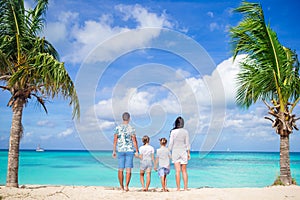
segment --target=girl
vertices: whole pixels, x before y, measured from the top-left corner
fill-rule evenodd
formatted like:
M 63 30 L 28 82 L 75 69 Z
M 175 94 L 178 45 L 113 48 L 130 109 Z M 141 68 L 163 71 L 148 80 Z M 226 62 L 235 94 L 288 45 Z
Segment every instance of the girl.
M 146 134 L 142 139 L 142 141 L 144 145 L 139 148 L 140 156 L 139 156 L 141 160 L 140 163 L 140 180 L 142 187 L 143 191 L 148 191 L 151 179 L 151 172 L 154 160 L 154 149 L 150 144 L 149 146 L 150 139 Z M 146 180 L 146 186 L 145 188 L 144 180 L 144 176 L 145 172 L 147 173 Z
M 165 138 L 161 138 L 160 141 L 161 148 L 157 149 L 157 157 L 156 157 L 154 169 L 157 170 L 158 172 L 159 177 L 161 178 L 162 190 L 162 191 L 166 192 L 170 191 L 167 188 L 167 176 L 170 172 L 170 159 L 171 157 L 169 149 L 166 147 L 167 141 L 167 139 Z M 158 170 L 157 169 L 157 163 L 159 167 Z

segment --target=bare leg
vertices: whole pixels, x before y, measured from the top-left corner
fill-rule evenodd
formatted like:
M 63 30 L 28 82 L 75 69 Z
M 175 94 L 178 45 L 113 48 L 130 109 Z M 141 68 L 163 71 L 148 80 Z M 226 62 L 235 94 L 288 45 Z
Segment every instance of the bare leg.
M 126 168 L 126 182 L 125 191 L 129 191 L 129 185 L 131 177 L 131 168 Z
M 124 179 L 123 174 L 123 169 L 119 169 L 118 172 L 118 177 L 121 189 L 122 190 L 124 190 L 123 179 Z
M 147 172 L 146 185 L 146 189 L 145 187 L 146 191 L 148 191 L 149 185 L 150 187 L 151 175 L 151 171 L 149 171 Z
M 175 178 L 176 176 L 176 181 L 177 191 L 180 191 L 180 177 L 181 165 L 178 161 L 177 163 L 174 163 L 175 171 L 176 171 L 175 174 L 176 172 Z
M 140 170 L 140 180 L 142 187 L 143 191 L 145 189 L 144 180 L 144 170 Z
M 184 190 L 187 190 L 188 188 L 188 178 L 187 169 L 187 165 L 185 164 L 180 165 L 182 166 L 182 173 L 184 184 Z
M 169 192 L 169 190 L 167 188 L 167 175 L 164 175 L 164 187 L 165 185 L 164 190 L 165 192 Z
M 162 190 L 165 191 L 165 176 L 162 176 L 161 178 Z

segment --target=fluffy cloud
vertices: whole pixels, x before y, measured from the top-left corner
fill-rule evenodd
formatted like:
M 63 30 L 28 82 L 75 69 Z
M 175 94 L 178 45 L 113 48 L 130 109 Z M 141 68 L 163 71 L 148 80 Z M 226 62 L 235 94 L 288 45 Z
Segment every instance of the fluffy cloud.
M 239 71 L 239 63 L 240 63 L 242 59 L 244 59 L 246 55 L 239 55 L 235 58 L 237 59 L 233 62 L 233 58 L 232 57 L 222 62 L 217 66 L 216 70 L 220 76 L 222 80 L 223 84 L 224 91 L 226 98 L 227 105 L 229 105 L 234 104 L 235 100 L 235 93 L 237 85 L 236 84 L 236 76 Z M 217 77 L 212 77 L 212 80 L 216 78 Z
M 66 137 L 72 134 L 73 133 L 73 129 L 72 128 L 68 128 L 68 129 L 59 133 L 58 136 L 59 138 Z
M 214 13 L 210 11 L 206 13 L 208 14 L 207 15 L 212 18 L 214 17 Z
M 234 106 L 235 98 L 235 79 L 236 75 L 239 71 L 239 63 L 246 55 L 240 55 L 236 58 L 235 62 L 230 58 L 221 62 L 211 74 L 200 77 L 196 77 L 183 70 L 173 70 L 179 77 L 173 76 L 175 80 L 166 79 L 166 82 L 160 84 L 147 87 L 133 87 L 132 82 L 128 85 L 124 84 L 120 84 L 120 88 L 116 90 L 117 95 L 106 99 L 101 100 L 83 116 L 83 121 L 80 126 L 80 130 L 91 134 L 88 141 L 92 141 L 94 137 L 93 132 L 99 134 L 99 129 L 104 132 L 108 131 L 111 133 L 116 123 L 120 122 L 120 117 L 123 111 L 129 111 L 138 120 L 134 120 L 134 125 L 141 130 L 141 133 L 152 133 L 160 130 L 165 126 L 169 126 L 173 122 L 169 120 L 165 121 L 166 115 L 176 116 L 183 113 L 186 123 L 186 128 L 190 131 L 191 141 L 198 141 L 202 134 L 206 135 L 202 145 L 197 144 L 198 148 L 210 150 L 216 144 L 222 133 L 225 134 L 223 140 L 232 134 L 234 137 L 253 140 L 259 139 L 261 141 L 273 141 L 278 139 L 269 122 L 263 118 L 267 115 L 267 111 L 264 105 L 255 106 L 246 111 L 240 110 Z M 226 99 L 218 98 L 218 90 L 223 90 Z M 225 110 L 217 105 L 226 105 Z M 212 100 L 212 93 L 216 93 L 214 97 L 216 99 Z M 220 78 L 222 85 L 213 84 L 216 82 L 220 83 Z M 220 133 L 214 133 L 213 130 L 220 131 Z M 211 121 L 214 115 L 216 121 Z M 143 119 L 147 119 L 146 125 Z M 220 129 L 215 129 L 218 125 Z
M 164 13 L 160 14 L 152 13 L 145 8 L 137 4 L 136 6 L 119 5 L 115 7 L 116 11 L 119 11 L 121 15 L 124 15 L 123 19 L 125 25 L 121 26 L 116 26 L 112 25 L 115 17 L 105 13 L 100 16 L 98 20 L 89 20 L 79 24 L 79 17 L 78 13 L 70 12 L 65 12 L 61 14 L 56 22 L 50 22 L 46 28 L 45 34 L 49 40 L 58 46 L 62 45 L 62 47 L 66 53 L 62 60 L 74 63 L 78 63 L 84 60 L 87 55 L 88 55 L 100 44 L 105 45 L 101 48 L 97 48 L 98 52 L 93 52 L 97 56 L 89 58 L 99 61 L 109 61 L 114 58 L 114 55 L 121 51 L 147 44 L 151 39 L 159 34 L 158 30 L 149 31 L 143 35 L 139 34 L 138 30 L 130 35 L 122 37 L 117 37 L 120 33 L 141 28 L 148 28 L 153 27 L 157 28 L 168 27 L 172 27 L 172 23 L 168 21 L 167 17 Z M 104 43 L 112 37 L 116 37 L 108 43 Z M 133 28 L 127 25 L 134 23 L 135 23 Z M 105 48 L 105 52 L 101 50 Z M 133 41 L 132 38 L 136 38 Z
M 133 6 L 131 5 L 117 5 L 115 8 L 124 14 L 124 18 L 122 19 L 125 21 L 129 21 L 127 20 L 131 19 L 135 20 L 138 24 L 138 28 L 151 27 L 167 27 L 171 28 L 173 26 L 171 22 L 167 20 L 167 16 L 164 12 L 160 15 L 153 13 L 150 12 L 145 8 L 138 4 L 137 4 Z
M 69 12 L 62 12 L 58 17 L 57 21 L 51 22 L 53 21 L 51 21 L 46 24 L 45 35 L 46 38 L 53 43 L 58 45 L 58 47 L 60 43 L 69 44 L 65 42 L 69 40 L 67 39 L 70 38 L 72 33 L 70 32 L 69 27 L 74 27 L 78 26 L 78 17 L 80 16 L 77 14 L 79 13 L 67 11 Z
M 38 121 L 37 124 L 39 126 L 46 127 L 44 126 L 49 127 L 54 127 L 55 125 L 52 121 L 46 120 L 40 120 L 42 121 Z
M 215 22 L 211 23 L 210 23 L 209 27 L 211 32 L 212 31 L 213 31 L 221 29 L 220 28 L 220 26 Z
M 119 89 L 115 89 L 117 94 L 117 95 L 109 99 L 105 99 L 100 101 L 86 113 L 88 117 L 83 117 L 88 120 L 84 124 L 88 123 L 88 130 L 92 127 L 111 128 L 115 120 L 119 120 L 119 116 L 126 110 L 137 116 L 142 116 L 149 115 L 153 107 L 160 106 L 159 113 L 163 115 L 165 113 L 177 115 L 178 114 L 183 113 L 187 119 L 187 122 L 190 123 L 191 130 L 195 131 L 196 127 L 200 125 L 201 129 L 210 125 L 211 116 L 215 114 L 211 112 L 217 112 L 218 108 L 212 108 L 212 101 L 216 104 L 225 104 L 225 99 L 229 105 L 234 102 L 234 93 L 235 87 L 234 80 L 238 70 L 238 62 L 245 56 L 243 55 L 237 57 L 236 62 L 233 63 L 231 58 L 220 63 L 212 74 L 201 77 L 191 77 L 191 74 L 181 69 L 174 72 L 182 75 L 176 78 L 172 82 L 170 79 L 158 86 L 148 87 L 145 89 L 139 89 L 120 84 Z M 224 90 L 226 99 L 215 96 L 216 100 L 212 100 L 212 93 L 218 93 L 219 89 Z M 226 124 L 227 127 L 231 125 L 238 126 L 243 122 L 233 119 Z M 218 80 L 216 79 L 221 79 L 222 86 L 212 84 Z

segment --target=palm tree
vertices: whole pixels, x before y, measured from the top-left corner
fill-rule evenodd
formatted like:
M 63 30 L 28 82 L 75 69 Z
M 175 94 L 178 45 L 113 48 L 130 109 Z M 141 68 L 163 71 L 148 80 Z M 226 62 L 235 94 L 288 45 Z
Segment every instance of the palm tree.
M 42 105 L 46 112 L 45 99 L 61 96 L 65 99 L 69 99 L 70 103 L 73 107 L 73 117 L 79 117 L 79 102 L 74 85 L 65 68 L 63 63 L 59 61 L 58 54 L 52 45 L 44 38 L 37 35 L 43 30 L 45 20 L 44 16 L 47 9 L 48 0 L 37 0 L 34 9 L 25 10 L 23 0 L 0 0 L 0 74 L 1 88 L 10 92 L 11 96 L 8 102 L 8 106 L 12 107 L 12 123 L 10 133 L 8 163 L 6 186 L 11 187 L 18 187 L 19 148 L 20 141 L 23 132 L 22 119 L 22 112 L 29 99 L 35 98 L 40 105 Z
M 247 108 L 258 100 L 262 100 L 269 109 L 269 113 L 272 117 L 265 117 L 273 122 L 272 126 L 280 137 L 280 180 L 284 185 L 288 185 L 292 184 L 292 180 L 290 170 L 289 145 L 289 136 L 294 129 L 298 130 L 296 123 L 297 119 L 293 111 L 300 98 L 299 62 L 296 53 L 281 45 L 275 32 L 265 22 L 264 15 L 260 4 L 254 3 L 242 2 L 241 6 L 234 10 L 237 12 L 243 14 L 243 19 L 238 25 L 230 29 L 231 41 L 233 45 L 234 60 L 238 54 L 243 53 L 247 54 L 246 58 L 240 63 L 240 71 L 237 76 L 237 86 L 236 101 L 239 106 Z

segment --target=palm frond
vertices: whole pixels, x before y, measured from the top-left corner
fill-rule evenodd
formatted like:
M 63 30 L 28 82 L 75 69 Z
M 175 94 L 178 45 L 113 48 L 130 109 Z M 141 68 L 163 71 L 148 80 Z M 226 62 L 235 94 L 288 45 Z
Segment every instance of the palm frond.
M 34 48 L 31 49 L 33 50 L 29 52 L 29 57 L 33 57 L 38 53 L 48 53 L 48 54 L 53 56 L 56 60 L 59 60 L 59 56 L 58 53 L 54 47 L 44 38 L 37 37 L 32 40 L 32 41 Z
M 79 102 L 76 91 L 74 85 L 65 68 L 63 63 L 56 60 L 53 56 L 46 53 L 39 53 L 28 60 L 28 64 L 23 66 L 15 73 L 14 73 L 9 82 L 10 86 L 14 86 L 16 84 L 23 88 L 33 88 L 40 93 L 52 98 L 56 97 L 61 96 L 65 99 L 69 99 L 70 103 L 73 107 L 73 117 L 79 117 L 80 113 Z
M 241 62 L 241 71 L 237 78 L 238 83 L 237 96 L 236 100 L 238 105 L 248 107 L 259 99 L 271 99 L 275 97 L 280 103 L 280 108 L 283 110 L 286 104 L 290 98 L 295 99 L 299 93 L 299 89 L 295 89 L 295 86 L 299 86 L 299 74 L 296 69 L 295 64 L 299 61 L 295 61 L 295 53 L 286 50 L 280 43 L 275 32 L 270 27 L 266 25 L 263 12 L 260 4 L 246 2 L 244 1 L 235 11 L 243 14 L 243 19 L 238 25 L 230 29 L 231 43 L 233 47 L 234 60 L 239 53 L 246 53 L 248 56 Z M 298 65 L 298 71 L 299 73 L 299 63 Z
M 48 7 L 48 0 L 37 0 L 37 3 L 34 9 L 33 10 L 29 10 L 28 13 L 27 18 L 30 22 L 29 32 L 29 35 L 36 35 L 44 28 L 45 20 L 44 16 Z
M 7 58 L 7 57 L 1 50 L 0 48 L 0 76 L 2 76 L 8 74 L 9 74 L 10 70 L 11 72 L 10 67 L 11 65 Z
M 272 72 L 265 70 L 261 70 L 260 66 L 254 63 L 256 62 L 248 57 L 244 62 L 240 63 L 240 68 L 241 68 L 240 72 L 237 76 L 236 80 L 238 85 L 236 97 L 236 102 L 239 106 L 243 107 L 243 106 L 247 107 L 247 108 L 258 100 L 261 100 L 267 98 L 273 98 L 272 91 L 277 90 L 272 82 Z
M 48 113 L 48 111 L 45 105 L 45 99 L 44 101 L 43 97 L 36 95 L 38 94 L 33 93 L 32 95 L 35 97 L 36 97 L 38 103 L 42 106 L 46 113 Z

